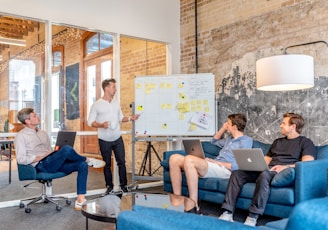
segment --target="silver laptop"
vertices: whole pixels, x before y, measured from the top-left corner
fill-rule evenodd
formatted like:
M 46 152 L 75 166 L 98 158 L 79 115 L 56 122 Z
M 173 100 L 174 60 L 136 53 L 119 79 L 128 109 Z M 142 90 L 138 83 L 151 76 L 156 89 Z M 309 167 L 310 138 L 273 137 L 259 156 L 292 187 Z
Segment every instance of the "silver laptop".
M 199 157 L 203 159 L 205 159 L 205 155 L 200 141 L 199 139 L 185 139 L 187 140 L 182 140 L 183 145 L 186 153 L 187 155 L 191 155 Z
M 261 148 L 252 148 L 250 149 L 232 149 L 233 154 L 240 170 L 249 171 L 262 171 L 269 170 L 269 168 L 265 161 L 263 153 Z
M 72 131 L 59 131 L 57 137 L 55 148 L 55 150 L 59 150 L 60 147 L 64 145 L 68 145 L 72 147 L 73 147 L 75 142 L 76 132 Z

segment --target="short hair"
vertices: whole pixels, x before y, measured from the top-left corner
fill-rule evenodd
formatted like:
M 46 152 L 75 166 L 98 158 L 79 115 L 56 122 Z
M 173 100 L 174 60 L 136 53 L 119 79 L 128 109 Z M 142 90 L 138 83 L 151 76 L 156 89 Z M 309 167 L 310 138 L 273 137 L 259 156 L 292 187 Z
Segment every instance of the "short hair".
M 295 124 L 296 126 L 296 132 L 300 134 L 301 134 L 302 130 L 304 126 L 304 119 L 301 115 L 294 113 L 292 113 L 288 112 L 283 115 L 284 118 L 289 117 L 289 125 L 291 125 Z
M 34 109 L 32 108 L 24 108 L 22 109 L 18 112 L 17 117 L 20 122 L 25 125 L 25 123 L 26 125 L 25 120 L 30 118 L 30 114 L 34 112 Z
M 109 78 L 111 79 L 106 79 L 102 81 L 102 88 L 104 91 L 106 87 L 111 83 L 116 83 L 116 80 L 113 78 Z
M 246 126 L 247 120 L 246 116 L 244 114 L 240 114 L 241 113 L 237 114 L 230 114 L 228 117 L 228 119 L 230 119 L 232 123 L 232 125 L 236 125 L 238 130 L 242 132 L 243 132 Z

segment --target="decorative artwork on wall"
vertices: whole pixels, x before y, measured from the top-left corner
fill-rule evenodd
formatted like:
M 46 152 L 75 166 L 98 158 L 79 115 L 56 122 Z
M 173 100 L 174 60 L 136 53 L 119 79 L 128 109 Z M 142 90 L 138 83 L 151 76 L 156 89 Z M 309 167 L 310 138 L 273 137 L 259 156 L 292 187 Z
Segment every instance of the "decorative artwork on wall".
M 306 124 L 301 134 L 311 138 L 316 145 L 321 145 L 328 144 L 328 127 L 327 123 L 328 117 L 328 107 L 327 103 L 328 95 L 328 78 L 325 76 L 321 76 L 315 79 L 315 87 L 305 90 L 301 90 L 278 92 L 272 92 L 260 91 L 256 89 L 255 73 L 248 70 L 242 69 L 236 65 L 230 75 L 223 78 L 222 82 L 217 90 L 218 112 L 219 127 L 225 122 L 228 114 L 240 112 L 246 114 L 248 118 L 246 133 L 255 139 L 271 144 L 273 140 L 281 136 L 280 131 L 280 124 L 284 113 L 289 112 L 293 112 L 301 114 L 304 118 Z
M 79 63 L 66 67 L 66 117 L 68 120 L 72 120 L 76 119 L 80 117 L 79 98 Z

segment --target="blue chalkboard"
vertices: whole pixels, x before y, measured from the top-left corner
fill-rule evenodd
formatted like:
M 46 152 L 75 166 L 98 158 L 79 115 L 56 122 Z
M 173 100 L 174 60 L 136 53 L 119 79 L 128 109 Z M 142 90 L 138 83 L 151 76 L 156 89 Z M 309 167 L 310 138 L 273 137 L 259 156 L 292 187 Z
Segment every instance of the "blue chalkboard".
M 135 76 L 135 113 L 141 115 L 135 123 L 135 136 L 212 136 L 215 132 L 216 115 L 215 106 L 215 83 L 213 74 L 181 74 L 177 75 L 145 76 Z

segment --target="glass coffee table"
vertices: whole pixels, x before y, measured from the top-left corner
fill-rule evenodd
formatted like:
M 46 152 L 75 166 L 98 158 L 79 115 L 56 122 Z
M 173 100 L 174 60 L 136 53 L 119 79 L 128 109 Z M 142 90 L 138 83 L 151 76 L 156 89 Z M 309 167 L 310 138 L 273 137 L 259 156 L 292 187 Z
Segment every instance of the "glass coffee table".
M 88 220 L 91 219 L 98 221 L 112 223 L 116 224 L 117 218 L 120 212 L 126 210 L 131 210 L 134 204 L 148 207 L 168 209 L 179 211 L 184 212 L 182 211 L 190 210 L 195 207 L 195 202 L 187 197 L 171 194 L 158 194 L 154 193 L 132 192 L 133 193 L 118 194 L 116 195 L 112 194 L 97 198 L 89 201 L 83 205 L 81 210 L 82 214 L 86 217 L 86 229 L 88 230 Z
M 112 194 L 101 197 L 89 201 L 83 205 L 81 210 L 82 214 L 86 217 L 86 229 L 88 230 L 88 220 L 91 219 L 98 221 L 112 223 L 116 223 L 117 217 L 120 211 L 127 210 L 131 210 L 132 206 L 132 194 L 127 194 L 123 196 L 121 194 L 117 195 Z

